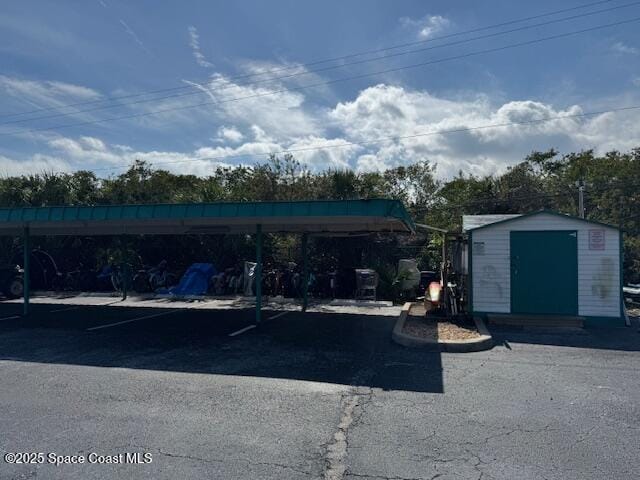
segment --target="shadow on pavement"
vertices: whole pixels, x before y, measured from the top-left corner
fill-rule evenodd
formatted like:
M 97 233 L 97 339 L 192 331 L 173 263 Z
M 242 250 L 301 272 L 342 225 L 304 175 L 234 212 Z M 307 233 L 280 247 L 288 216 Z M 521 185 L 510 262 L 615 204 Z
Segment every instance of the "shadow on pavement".
M 582 348 L 627 351 L 640 351 L 640 335 L 636 327 L 610 328 L 561 329 L 537 328 L 528 328 L 490 325 L 489 329 L 496 345 L 507 345 L 511 343 L 519 343 Z
M 441 356 L 439 352 L 406 349 L 391 342 L 391 332 L 396 318 L 388 316 L 289 312 L 269 321 L 278 311 L 264 311 L 265 320 L 259 327 L 232 338 L 229 334 L 252 324 L 256 313 L 251 309 L 203 310 L 205 309 L 84 306 L 75 307 L 56 304 L 33 304 L 31 318 L 0 321 L 0 360 L 102 367 L 114 367 L 222 375 L 231 375 L 286 379 L 374 387 L 392 390 L 440 393 L 444 391 Z M 4 305 L 0 310 L 0 318 L 20 309 L 20 305 Z M 109 328 L 89 329 L 119 322 L 124 322 Z

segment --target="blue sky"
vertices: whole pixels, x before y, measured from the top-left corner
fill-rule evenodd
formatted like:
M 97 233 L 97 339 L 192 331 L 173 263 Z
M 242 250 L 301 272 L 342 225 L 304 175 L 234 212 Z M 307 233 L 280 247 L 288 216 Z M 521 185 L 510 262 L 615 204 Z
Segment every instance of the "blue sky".
M 101 175 L 115 174 L 138 157 L 163 168 L 205 175 L 218 165 L 251 164 L 270 152 L 297 148 L 296 157 L 311 169 L 342 168 L 377 170 L 426 159 L 436 164 L 439 177 L 449 177 L 459 171 L 484 175 L 502 170 L 533 150 L 556 148 L 564 152 L 590 148 L 627 150 L 640 145 L 640 111 L 556 120 L 542 124 L 485 129 L 455 134 L 396 139 L 422 133 L 559 116 L 640 104 L 640 21 L 522 47 L 447 61 L 440 60 L 507 45 L 640 17 L 640 4 L 613 0 L 578 10 L 476 33 L 440 39 L 444 36 L 593 2 L 544 2 L 344 1 L 306 2 L 297 1 L 175 2 L 98 0 L 79 2 L 4 2 L 0 7 L 0 116 L 43 109 L 28 115 L 0 117 L 0 174 L 95 169 Z M 432 49 L 353 65 L 343 63 L 369 59 L 372 55 L 305 67 L 306 63 L 413 42 L 423 42 L 403 50 Z M 620 6 L 610 11 L 483 39 L 474 37 Z M 176 87 L 181 89 L 154 95 L 174 97 L 148 101 L 155 96 L 124 97 L 116 108 L 101 109 L 111 98 Z M 431 61 L 439 63 L 344 81 L 338 80 Z M 378 142 L 337 148 L 341 143 Z M 108 121 L 102 119 L 125 116 L 133 118 Z M 64 105 L 86 103 L 73 109 Z M 314 73 L 314 69 L 340 67 Z M 40 118 L 62 113 L 66 116 Z

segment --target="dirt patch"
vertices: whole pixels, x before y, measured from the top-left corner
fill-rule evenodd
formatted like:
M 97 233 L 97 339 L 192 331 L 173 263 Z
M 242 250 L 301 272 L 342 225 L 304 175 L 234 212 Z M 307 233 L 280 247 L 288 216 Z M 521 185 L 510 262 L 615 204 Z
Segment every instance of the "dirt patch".
M 469 340 L 478 338 L 481 336 L 473 326 L 458 325 L 436 317 L 426 317 L 424 306 L 420 304 L 416 304 L 411 306 L 408 316 L 403 328 L 403 333 L 416 337 L 423 338 L 432 339 L 436 341 L 441 340 Z
M 468 340 L 478 338 L 481 336 L 473 327 L 460 326 L 446 321 L 437 321 L 432 319 L 428 319 L 420 317 L 408 317 L 404 325 L 403 332 L 409 335 L 421 338 L 430 338 L 434 340 Z

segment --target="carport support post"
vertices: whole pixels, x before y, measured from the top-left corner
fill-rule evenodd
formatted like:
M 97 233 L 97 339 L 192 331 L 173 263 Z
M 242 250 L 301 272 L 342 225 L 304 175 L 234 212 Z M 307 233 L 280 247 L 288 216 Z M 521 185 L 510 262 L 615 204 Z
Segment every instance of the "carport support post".
M 258 224 L 256 227 L 256 256 L 255 279 L 256 308 L 256 324 L 259 324 L 261 320 L 262 292 L 262 225 Z
M 29 312 L 30 283 L 30 236 L 29 227 L 25 225 L 23 233 L 23 256 L 24 254 L 23 263 L 23 315 L 27 316 Z
M 308 248 L 308 236 L 306 233 L 302 235 L 302 242 L 301 242 L 303 262 L 303 298 L 302 311 L 305 312 L 307 308 L 308 304 L 308 289 L 309 283 Z

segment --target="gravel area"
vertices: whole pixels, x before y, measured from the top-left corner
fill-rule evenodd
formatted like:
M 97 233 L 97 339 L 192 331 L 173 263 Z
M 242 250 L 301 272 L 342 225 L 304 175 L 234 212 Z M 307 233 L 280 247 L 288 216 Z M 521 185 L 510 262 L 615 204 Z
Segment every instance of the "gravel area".
M 433 318 L 429 319 L 423 317 L 409 316 L 404 325 L 403 332 L 410 335 L 422 338 L 432 338 L 435 340 L 466 340 L 480 337 L 480 334 L 473 327 L 460 326 L 447 321 L 439 321 Z

